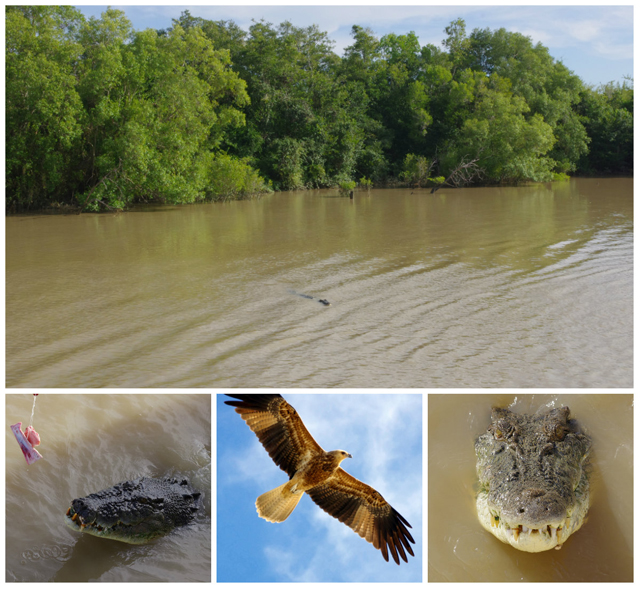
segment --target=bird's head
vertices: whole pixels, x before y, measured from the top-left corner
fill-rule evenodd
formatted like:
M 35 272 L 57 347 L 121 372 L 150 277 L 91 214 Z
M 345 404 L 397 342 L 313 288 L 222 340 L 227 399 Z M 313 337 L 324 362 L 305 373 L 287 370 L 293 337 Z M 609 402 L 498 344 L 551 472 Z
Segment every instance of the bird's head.
M 351 454 L 343 450 L 335 450 L 328 453 L 333 456 L 334 456 L 337 464 L 339 465 L 344 459 L 348 458 L 352 458 Z

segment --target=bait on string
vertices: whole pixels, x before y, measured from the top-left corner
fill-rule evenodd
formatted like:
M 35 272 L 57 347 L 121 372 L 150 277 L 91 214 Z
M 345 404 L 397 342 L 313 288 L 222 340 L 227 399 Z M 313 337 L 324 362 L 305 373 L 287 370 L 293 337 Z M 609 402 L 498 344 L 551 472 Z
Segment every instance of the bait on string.
M 43 457 L 34 447 L 40 444 L 40 437 L 33 427 L 33 421 L 35 410 L 36 401 L 38 394 L 34 394 L 34 398 L 29 425 L 23 433 L 22 428 L 22 421 L 10 426 L 13 433 L 16 438 L 28 465 L 32 464 Z

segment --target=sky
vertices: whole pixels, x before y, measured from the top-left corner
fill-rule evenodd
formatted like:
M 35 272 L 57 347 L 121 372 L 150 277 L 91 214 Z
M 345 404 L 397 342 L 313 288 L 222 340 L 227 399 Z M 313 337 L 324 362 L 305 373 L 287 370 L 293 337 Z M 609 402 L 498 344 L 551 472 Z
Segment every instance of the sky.
M 612 81 L 623 83 L 625 76 L 633 77 L 633 5 L 572 5 L 568 2 L 561 6 L 551 5 L 522 6 L 506 5 L 485 6 L 477 4 L 463 6 L 427 4 L 423 2 L 415 5 L 388 5 L 372 3 L 353 5 L 268 5 L 258 1 L 248 5 L 120 5 L 112 6 L 124 11 L 135 29 L 153 28 L 158 29 L 169 28 L 185 9 L 192 15 L 210 20 L 231 20 L 247 31 L 253 20 L 264 20 L 276 25 L 288 20 L 295 26 L 306 27 L 315 24 L 335 42 L 334 50 L 341 56 L 346 47 L 352 44 L 351 29 L 354 24 L 371 28 L 378 37 L 389 33 L 404 34 L 413 31 L 418 37 L 421 45 L 430 44 L 440 46 L 446 36 L 444 29 L 452 21 L 463 17 L 468 34 L 475 28 L 505 29 L 531 37 L 534 43 L 541 42 L 555 59 L 560 61 L 589 85 L 595 86 Z M 106 9 L 105 5 L 77 6 L 87 17 L 98 16 Z
M 342 449 L 353 455 L 341 464 L 347 472 L 376 489 L 411 525 L 415 558 L 408 556 L 409 563 L 385 562 L 380 552 L 345 525 L 321 510 L 305 494 L 285 523 L 270 523 L 258 517 L 254 503 L 259 495 L 286 482 L 288 476 L 275 465 L 254 434 L 232 407 L 223 404 L 228 397 L 217 394 L 217 582 L 421 582 L 423 546 L 422 520 L 423 508 L 422 464 L 422 394 L 288 394 L 284 397 L 298 412 L 312 436 L 325 450 Z

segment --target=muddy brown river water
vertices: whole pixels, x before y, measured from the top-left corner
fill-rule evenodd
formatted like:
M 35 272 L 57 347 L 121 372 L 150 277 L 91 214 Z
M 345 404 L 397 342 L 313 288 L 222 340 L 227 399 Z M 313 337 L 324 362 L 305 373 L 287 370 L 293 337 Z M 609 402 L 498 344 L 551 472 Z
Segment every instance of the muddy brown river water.
M 633 582 L 633 396 L 612 394 L 491 394 L 449 395 L 429 394 L 428 401 L 429 484 L 428 489 L 428 582 Z M 568 539 L 561 549 L 528 554 L 501 542 L 482 528 L 476 517 L 474 485 L 476 481 L 474 444 L 475 438 L 489 427 L 491 406 L 508 407 L 519 413 L 535 412 L 542 407 L 560 407 L 566 405 L 571 409 L 571 414 L 593 439 L 591 483 L 592 502 L 586 523 Z
M 38 395 L 33 425 L 42 438 L 38 449 L 44 457 L 28 467 L 9 426 L 22 420 L 24 429 L 29 423 L 33 396 L 29 394 L 5 394 L 6 412 L 5 433 L 6 457 L 6 582 L 53 582 L 211 582 L 211 394 L 49 394 Z M 203 505 L 192 523 L 148 544 L 133 545 L 74 532 L 65 525 L 64 516 L 71 500 L 140 476 L 186 478 L 203 496 Z
M 632 387 L 633 180 L 629 179 L 574 179 L 569 182 L 513 188 L 480 188 L 438 191 L 382 190 L 340 199 L 334 190 L 278 193 L 253 201 L 178 207 L 143 208 L 119 215 L 13 216 L 6 219 L 6 385 L 14 387 Z M 328 299 L 332 306 L 320 305 L 318 298 Z

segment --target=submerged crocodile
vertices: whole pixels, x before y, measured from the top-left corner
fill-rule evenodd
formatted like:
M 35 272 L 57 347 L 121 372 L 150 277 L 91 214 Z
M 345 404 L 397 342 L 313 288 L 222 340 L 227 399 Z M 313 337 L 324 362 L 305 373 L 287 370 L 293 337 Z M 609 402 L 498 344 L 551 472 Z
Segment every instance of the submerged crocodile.
M 326 306 L 330 306 L 332 304 L 326 299 L 319 299 L 310 295 L 299 293 L 293 290 L 290 290 L 291 293 L 301 297 L 304 298 L 312 300 L 316 300 L 320 303 Z
M 187 481 L 173 478 L 158 479 L 150 478 L 141 478 L 130 481 L 126 481 L 83 498 L 74 499 L 66 513 L 65 521 L 73 530 L 132 544 L 142 544 L 167 534 L 176 527 L 188 524 L 194 517 L 199 508 L 200 493 L 193 490 Z
M 591 446 L 590 439 L 580 431 L 574 419 L 569 419 L 570 411 L 567 406 L 532 415 L 518 415 L 507 409 L 493 408 L 489 430 L 476 439 L 475 446 L 480 487 L 476 503 L 479 520 L 483 527 L 502 541 L 522 551 L 539 552 L 554 548 L 559 550 L 569 536 L 583 525 L 589 506 L 589 486 L 586 469 Z

